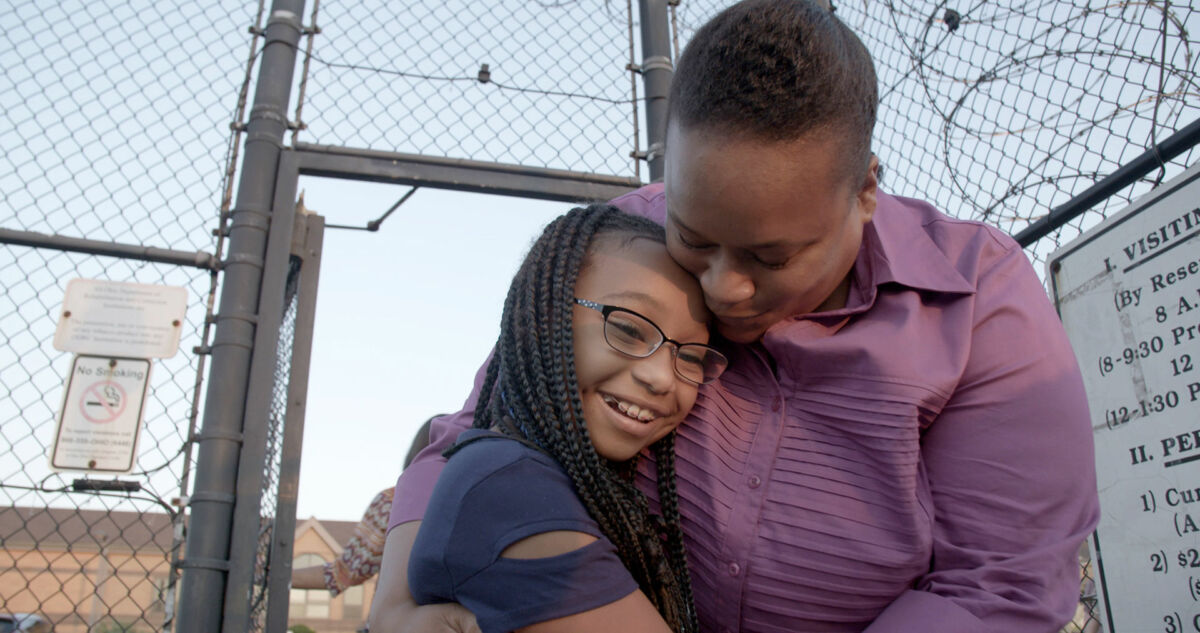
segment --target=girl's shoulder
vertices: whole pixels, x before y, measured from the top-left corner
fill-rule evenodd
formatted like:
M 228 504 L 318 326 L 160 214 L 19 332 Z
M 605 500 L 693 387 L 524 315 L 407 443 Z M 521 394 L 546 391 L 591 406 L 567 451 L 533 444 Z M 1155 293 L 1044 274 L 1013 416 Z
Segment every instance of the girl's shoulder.
M 539 449 L 502 434 L 473 429 L 462 433 L 439 479 L 411 553 L 408 572 L 410 590 L 418 603 L 459 602 L 474 612 L 483 631 L 509 631 L 606 605 L 634 592 L 638 586 L 574 490 L 570 477 L 558 463 Z M 574 551 L 542 557 L 504 557 L 505 549 L 532 536 L 560 531 L 588 534 L 596 539 Z
M 529 443 L 498 432 L 485 429 L 468 429 L 460 434 L 454 446 L 448 451 L 449 459 L 440 479 L 454 479 L 459 486 L 472 486 L 488 479 L 506 479 L 534 474 L 570 481 L 559 464 L 549 455 Z
M 487 523 L 489 527 L 510 530 L 553 517 L 558 520 L 591 522 L 570 478 L 557 461 L 534 446 L 500 433 L 481 429 L 469 429 L 461 434 L 436 486 L 427 519 L 434 515 L 460 529 L 478 530 L 481 522 Z

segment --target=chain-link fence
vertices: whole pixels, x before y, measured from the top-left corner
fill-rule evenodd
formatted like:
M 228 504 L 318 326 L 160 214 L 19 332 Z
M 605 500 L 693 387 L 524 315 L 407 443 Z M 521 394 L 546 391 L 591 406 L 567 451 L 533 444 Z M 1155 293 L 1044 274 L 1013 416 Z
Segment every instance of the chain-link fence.
M 268 10 L 262 1 L 228 0 L 200 3 L 14 2 L 1 8 L 0 155 L 0 382 L 8 397 L 0 402 L 0 539 L 8 564 L 0 574 L 0 611 L 43 612 L 61 632 L 169 629 L 185 531 L 192 460 L 213 323 L 251 317 L 216 310 L 217 267 L 232 231 L 254 228 L 259 207 L 233 208 L 233 177 L 246 125 L 250 80 L 264 48 Z M 929 200 L 952 215 L 986 221 L 1015 234 L 1200 117 L 1197 53 L 1200 9 L 1170 1 L 913 2 L 834 0 L 837 14 L 860 34 L 875 58 L 882 96 L 876 139 L 887 191 Z M 634 0 L 454 1 L 308 0 L 290 108 L 291 143 L 402 154 L 646 180 L 647 132 L 641 14 Z M 154 363 L 136 471 L 113 482 L 50 469 L 47 460 L 70 357 L 50 346 L 66 282 L 75 277 L 184 286 L 189 296 L 180 354 Z M 254 453 L 262 502 L 253 508 L 259 531 L 250 541 L 248 621 L 262 629 L 273 579 L 270 553 L 294 523 L 294 503 L 276 506 L 273 497 L 286 494 L 281 470 L 287 459 L 287 398 L 295 311 L 287 313 L 273 354 L 261 448 Z M 1185 151 L 1029 247 L 1036 264 L 1055 248 L 1197 160 L 1196 149 Z M 680 0 L 670 5 L 670 49 L 677 54 L 697 27 L 730 2 L 719 0 Z M 1087 595 L 1073 630 L 1095 626 Z M 242 441 L 225 431 L 207 436 L 213 442 Z M 202 503 L 225 503 L 221 494 L 204 492 Z M 1093 580 L 1086 562 L 1081 571 L 1086 595 Z
M 637 86 L 626 67 L 634 62 L 633 25 L 635 7 L 631 0 L 576 2 L 504 0 L 483 3 L 460 0 L 441 2 L 320 2 L 314 0 L 310 20 L 320 28 L 311 52 L 300 114 L 306 129 L 297 137 L 315 143 L 606 174 L 631 175 L 638 168 L 630 155 L 638 146 Z
M 989 222 L 1014 235 L 1173 133 L 1200 119 L 1200 60 L 1200 9 L 1188 2 L 1128 1 L 1040 1 L 1022 2 L 837 2 L 837 13 L 868 41 L 881 76 L 881 107 L 876 146 L 887 169 L 886 186 L 894 192 L 927 199 L 954 216 Z M 1030 248 L 1031 258 L 1040 263 L 1048 253 L 1193 163 L 1199 153 L 1194 149 L 1170 161 Z
M 860 34 L 876 60 L 882 104 L 876 138 L 888 191 L 929 200 L 953 216 L 987 221 L 1015 234 L 1200 116 L 1196 50 L 1200 13 L 1187 2 L 1048 0 L 1004 3 L 874 2 L 843 0 L 833 3 L 837 14 Z M 641 60 L 635 5 L 609 0 L 605 2 L 497 2 L 491 3 L 363 2 L 314 6 L 312 19 L 319 24 L 301 104 L 305 128 L 297 137 L 315 143 L 645 177 L 632 155 L 646 148 L 636 114 L 638 81 L 627 69 Z M 1036 263 L 1056 247 L 1183 169 L 1196 155 L 1189 150 L 1029 248 Z M 671 4 L 673 50 L 678 51 L 701 24 L 730 2 L 721 0 L 682 0 Z
M 208 345 L 220 238 L 213 233 L 223 206 L 227 209 L 238 138 L 229 128 L 244 101 L 248 42 L 245 28 L 256 23 L 262 8 L 242 0 L 198 3 L 37 2 L 17 0 L 0 8 L 0 176 L 0 389 L 0 612 L 38 614 L 59 633 L 165 630 L 171 627 L 186 523 L 184 510 L 191 471 L 191 442 L 199 417 L 206 357 L 192 350 Z M 188 298 L 178 355 L 153 362 L 133 473 L 117 476 L 53 470 L 48 462 L 72 357 L 51 346 L 67 282 L 75 278 L 182 286 Z

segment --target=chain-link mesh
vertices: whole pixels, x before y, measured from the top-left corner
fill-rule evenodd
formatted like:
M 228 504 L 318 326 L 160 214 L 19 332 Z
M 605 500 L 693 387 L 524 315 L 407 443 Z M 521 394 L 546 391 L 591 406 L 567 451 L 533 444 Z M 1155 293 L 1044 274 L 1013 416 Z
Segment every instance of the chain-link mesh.
M 1014 234 L 1200 116 L 1200 60 L 1200 10 L 1189 2 L 1075 1 L 950 4 L 937 2 L 875 3 L 868 12 L 858 3 L 838 3 L 839 14 L 869 41 L 881 74 L 881 121 L 877 141 L 883 163 L 889 167 L 888 186 L 898 193 L 922 196 L 958 217 L 983 220 Z M 1029 250 L 1032 258 L 1041 263 L 1047 254 L 1196 160 L 1195 148 L 1096 207 Z
M 260 530 L 256 552 L 254 582 L 252 589 L 249 631 L 256 632 L 265 630 L 268 601 L 273 597 L 268 593 L 271 565 L 271 556 L 276 520 L 276 501 L 280 482 L 283 441 L 288 412 L 288 395 L 296 321 L 299 307 L 299 296 L 296 292 L 301 272 L 299 259 L 293 256 L 285 294 L 285 308 L 280 326 L 269 414 L 260 511 Z M 287 594 L 272 598 L 287 601 Z
M 630 74 L 630 0 L 580 2 L 505 0 L 478 3 L 467 0 L 320 2 L 317 23 L 321 30 L 313 45 L 303 104 L 305 131 L 297 136 L 307 142 L 615 175 L 633 175 L 636 131 Z
M 0 612 L 34 613 L 50 622 L 57 633 L 150 631 L 170 629 L 186 520 L 181 506 L 188 486 L 192 436 L 198 417 L 205 357 L 191 351 L 207 344 L 216 275 L 209 269 L 18 245 L 5 239 L 0 249 L 0 389 L 0 556 Z M 255 24 L 262 7 L 243 0 L 198 3 L 42 2 L 17 0 L 0 7 L 0 177 L 0 228 L 11 231 L 217 255 L 222 244 L 211 232 L 228 201 L 238 137 L 229 130 L 245 99 L 247 27 Z M 183 286 L 188 298 L 178 355 L 153 362 L 133 473 L 116 477 L 50 469 L 48 460 L 72 356 L 51 346 L 67 282 L 75 278 Z M 82 490 L 118 484 L 137 486 L 130 492 Z

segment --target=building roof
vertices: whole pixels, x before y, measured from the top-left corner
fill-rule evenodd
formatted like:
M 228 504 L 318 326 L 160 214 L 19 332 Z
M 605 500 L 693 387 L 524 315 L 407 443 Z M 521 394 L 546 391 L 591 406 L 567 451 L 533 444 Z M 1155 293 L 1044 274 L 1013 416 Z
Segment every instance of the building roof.
M 0 506 L 0 547 L 7 549 L 67 549 L 97 552 L 102 544 L 111 550 L 128 551 L 154 551 L 169 552 L 172 542 L 172 529 L 171 518 L 167 513 L 10 506 Z M 323 520 L 314 518 L 298 523 L 297 533 L 311 523 L 337 553 L 354 534 L 358 522 Z
M 0 546 L 6 549 L 25 548 L 50 549 L 78 549 L 98 551 L 103 544 L 109 549 L 132 551 L 169 551 L 172 543 L 172 527 L 170 515 L 160 512 L 108 511 L 101 510 L 0 506 Z
M 317 521 L 326 529 L 329 534 L 340 547 L 345 545 L 354 535 L 355 528 L 359 523 L 352 521 L 342 521 L 322 520 L 313 518 Z

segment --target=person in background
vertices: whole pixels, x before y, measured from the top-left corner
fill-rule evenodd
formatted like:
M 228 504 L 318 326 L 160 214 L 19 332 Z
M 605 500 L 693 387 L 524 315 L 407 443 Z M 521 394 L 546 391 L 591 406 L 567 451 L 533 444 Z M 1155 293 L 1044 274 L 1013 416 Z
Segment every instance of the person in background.
M 1080 371 L 1057 315 L 1022 248 L 996 227 L 947 217 L 923 201 L 886 194 L 878 185 L 878 160 L 870 144 L 879 99 L 873 63 L 861 41 L 829 11 L 808 0 L 745 0 L 721 12 L 696 32 L 678 60 L 670 92 L 664 183 L 650 185 L 613 201 L 618 207 L 665 223 L 669 255 L 698 279 L 731 363 L 721 379 L 701 389 L 695 406 L 680 428 L 676 445 L 679 505 L 700 628 L 709 632 L 1051 633 L 1070 619 L 1079 598 L 1078 547 L 1099 520 L 1091 424 Z M 442 461 L 438 453 L 472 423 L 474 394 L 462 412 L 434 423 L 434 442 L 398 480 L 379 591 L 370 619 L 373 633 L 473 630 L 471 614 L 457 605 L 418 605 L 404 587 L 384 583 L 390 565 L 403 567 Z M 653 495 L 653 473 L 642 470 L 638 487 Z
M 386 535 L 386 529 L 393 501 L 394 487 L 389 487 L 379 492 L 371 501 L 354 531 L 354 535 L 343 546 L 342 552 L 333 562 L 293 570 L 291 587 L 297 589 L 328 589 L 332 596 L 337 596 L 348 588 L 362 584 L 378 573 Z M 416 433 L 404 461 L 405 469 L 428 443 L 432 417 L 423 423 Z

